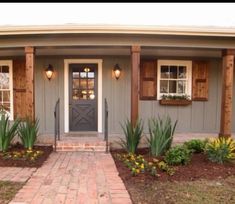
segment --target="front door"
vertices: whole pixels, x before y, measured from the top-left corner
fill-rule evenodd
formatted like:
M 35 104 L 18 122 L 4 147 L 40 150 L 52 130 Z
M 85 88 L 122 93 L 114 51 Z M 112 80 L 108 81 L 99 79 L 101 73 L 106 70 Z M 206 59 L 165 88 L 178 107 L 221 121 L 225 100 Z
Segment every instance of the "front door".
M 69 77 L 70 81 L 69 90 L 69 125 L 70 131 L 97 131 L 97 64 L 69 64 Z

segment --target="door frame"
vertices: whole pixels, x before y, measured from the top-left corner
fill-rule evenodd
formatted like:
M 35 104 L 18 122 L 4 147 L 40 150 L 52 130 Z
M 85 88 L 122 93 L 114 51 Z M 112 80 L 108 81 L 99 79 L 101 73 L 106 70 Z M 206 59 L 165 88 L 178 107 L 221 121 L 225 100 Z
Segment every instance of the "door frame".
M 96 64 L 98 65 L 98 100 L 97 102 L 98 104 L 97 117 L 98 115 L 97 119 L 98 125 L 97 123 L 98 131 L 98 132 L 102 133 L 102 66 L 103 60 L 101 59 L 64 59 L 64 132 L 67 133 L 69 132 L 69 64 L 79 63 Z

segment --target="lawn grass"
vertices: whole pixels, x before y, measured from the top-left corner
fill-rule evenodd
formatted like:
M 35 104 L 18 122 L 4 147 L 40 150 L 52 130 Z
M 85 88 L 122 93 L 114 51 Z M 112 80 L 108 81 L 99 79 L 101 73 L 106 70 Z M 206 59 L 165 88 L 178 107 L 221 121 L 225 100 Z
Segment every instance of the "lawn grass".
M 131 195 L 134 204 L 170 204 L 231 204 L 235 204 L 235 176 L 232 176 L 225 179 L 209 180 L 202 180 L 186 182 L 177 182 L 179 181 L 171 182 L 163 182 L 155 181 L 147 183 L 143 183 L 139 182 L 134 184 L 126 183 L 128 190 Z
M 10 202 L 18 191 L 20 190 L 18 189 L 21 189 L 24 184 L 25 183 L 18 182 L 2 181 L 0 181 L 0 204 L 5 204 Z

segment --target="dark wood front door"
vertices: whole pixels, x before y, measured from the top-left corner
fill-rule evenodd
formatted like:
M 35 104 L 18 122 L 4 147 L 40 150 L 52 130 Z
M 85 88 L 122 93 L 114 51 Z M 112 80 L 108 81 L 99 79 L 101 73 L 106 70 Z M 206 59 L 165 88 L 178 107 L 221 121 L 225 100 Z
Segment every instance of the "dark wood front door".
M 70 78 L 69 95 L 69 120 L 70 131 L 97 131 L 97 96 L 98 98 L 97 91 L 97 64 L 70 64 L 69 67 Z

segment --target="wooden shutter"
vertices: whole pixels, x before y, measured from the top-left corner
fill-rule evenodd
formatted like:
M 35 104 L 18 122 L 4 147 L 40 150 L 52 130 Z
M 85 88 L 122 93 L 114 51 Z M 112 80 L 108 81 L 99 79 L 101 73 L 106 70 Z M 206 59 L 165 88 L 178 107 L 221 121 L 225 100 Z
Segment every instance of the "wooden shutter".
M 26 107 L 25 103 L 26 97 L 26 73 L 25 64 L 26 66 L 25 60 L 13 60 L 13 94 L 14 112 L 14 118 L 25 118 L 26 116 Z
M 148 61 L 143 61 L 141 62 L 140 71 L 140 100 L 156 100 L 157 92 L 157 61 L 155 60 L 150 60 Z
M 208 100 L 208 79 L 209 63 L 206 61 L 193 61 L 192 74 L 192 99 L 196 101 L 204 101 Z

